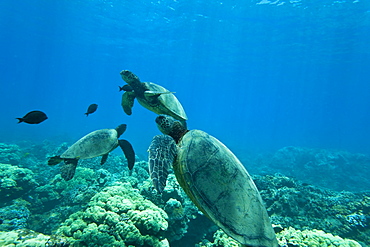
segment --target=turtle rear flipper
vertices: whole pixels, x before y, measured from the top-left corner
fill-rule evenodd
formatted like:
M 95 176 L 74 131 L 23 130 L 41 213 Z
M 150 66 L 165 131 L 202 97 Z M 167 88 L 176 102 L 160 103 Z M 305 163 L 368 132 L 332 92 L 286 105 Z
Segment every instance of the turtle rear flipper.
M 103 165 L 106 161 L 108 157 L 109 153 L 105 154 L 102 156 L 100 164 Z
M 122 140 L 118 140 L 119 145 L 121 148 L 127 160 L 128 164 L 129 171 L 130 170 L 132 170 L 135 163 L 135 154 L 134 150 L 132 146 L 127 140 L 121 139 Z
M 58 164 L 63 161 L 63 157 L 62 159 L 58 154 L 58 156 L 54 156 L 49 158 L 48 163 L 48 165 L 53 166 Z
M 150 176 L 152 180 L 154 188 L 160 193 L 162 193 L 166 185 L 166 181 L 168 176 L 168 169 L 172 166 L 173 162 L 176 157 L 177 149 L 176 143 L 175 143 L 174 139 L 169 136 L 165 135 L 158 135 L 153 138 L 148 150 L 149 154 L 149 170 Z
M 131 91 L 127 91 L 122 95 L 121 104 L 121 105 L 124 111 L 127 115 L 131 115 L 132 113 L 132 108 L 134 104 L 135 94 L 135 93 Z
M 63 164 L 60 168 L 62 178 L 67 181 L 72 179 L 74 176 L 76 168 L 78 163 L 78 159 L 64 159 L 64 166 Z

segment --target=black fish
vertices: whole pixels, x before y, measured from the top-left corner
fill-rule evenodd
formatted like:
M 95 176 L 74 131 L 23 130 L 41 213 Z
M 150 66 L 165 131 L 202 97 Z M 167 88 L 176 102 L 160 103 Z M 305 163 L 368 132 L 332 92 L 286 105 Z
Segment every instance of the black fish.
M 88 108 L 87 112 L 85 113 L 87 117 L 88 115 L 93 113 L 97 110 L 98 106 L 97 104 L 91 104 Z
M 127 85 L 121 86 L 123 87 L 119 86 L 119 91 L 131 91 L 129 92 L 133 91 L 133 89 L 130 85 L 126 84 Z
M 24 122 L 30 124 L 38 124 L 42 122 L 48 118 L 44 112 L 40 111 L 32 111 L 28 113 L 23 117 L 21 118 L 15 118 L 19 120 L 18 124 L 19 123 Z

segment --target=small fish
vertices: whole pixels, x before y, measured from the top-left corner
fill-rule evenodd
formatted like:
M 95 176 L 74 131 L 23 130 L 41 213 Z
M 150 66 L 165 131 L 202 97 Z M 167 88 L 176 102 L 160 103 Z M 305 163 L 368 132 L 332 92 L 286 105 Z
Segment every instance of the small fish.
M 133 91 L 133 89 L 130 85 L 126 84 L 127 85 L 121 86 L 123 87 L 119 86 L 119 91 L 131 91 L 129 92 Z
M 0 219 L 0 224 L 2 224 L 3 223 L 3 219 Z
M 98 106 L 97 104 L 91 104 L 88 108 L 87 112 L 85 114 L 87 117 L 88 115 L 93 113 L 97 110 Z
M 19 123 L 24 122 L 30 124 L 38 124 L 42 122 L 48 118 L 44 112 L 40 111 L 32 111 L 28 113 L 23 117 L 21 118 L 15 118 L 19 120 L 18 124 Z

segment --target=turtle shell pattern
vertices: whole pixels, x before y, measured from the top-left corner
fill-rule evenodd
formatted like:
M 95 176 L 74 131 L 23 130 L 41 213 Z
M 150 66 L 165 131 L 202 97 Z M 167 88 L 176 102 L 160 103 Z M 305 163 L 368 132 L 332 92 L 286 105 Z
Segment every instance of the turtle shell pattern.
M 254 246 L 269 246 L 273 247 L 278 246 L 276 238 L 267 213 L 259 193 L 252 179 L 244 167 L 234 154 L 223 144 L 220 141 L 203 131 L 197 130 L 191 130 L 182 137 L 178 144 L 178 154 L 174 166 L 174 170 L 178 181 L 193 202 L 197 205 L 200 210 L 212 220 L 229 235 L 241 243 Z
M 115 148 L 118 144 L 117 135 L 117 131 L 114 129 L 100 129 L 102 130 L 97 130 L 90 133 L 86 135 L 80 139 L 65 151 L 60 157 L 63 158 L 71 158 L 86 159 L 100 156 L 105 154 L 109 152 Z
M 163 87 L 154 83 L 148 82 L 144 82 L 146 88 L 150 91 L 164 93 L 166 94 L 162 94 L 157 98 L 155 98 L 144 92 L 144 98 L 137 97 L 137 99 L 141 105 L 152 111 L 157 114 L 165 114 L 173 117 L 178 120 L 186 120 L 188 119 L 184 109 L 179 101 L 173 93 L 170 93 L 170 91 Z

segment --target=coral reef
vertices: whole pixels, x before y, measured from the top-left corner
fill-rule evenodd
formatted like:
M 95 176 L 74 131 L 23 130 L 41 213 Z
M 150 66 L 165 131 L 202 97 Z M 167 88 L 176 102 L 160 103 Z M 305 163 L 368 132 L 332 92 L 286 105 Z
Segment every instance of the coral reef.
M 300 230 L 309 229 L 321 229 L 339 236 L 362 241 L 367 244 L 370 244 L 370 228 L 367 222 L 370 218 L 370 192 L 357 193 L 341 192 L 326 190 L 306 184 L 304 184 L 292 178 L 281 176 L 273 176 L 268 175 L 264 176 L 254 176 L 254 180 L 263 198 L 270 216 L 274 224 L 280 224 L 284 227 L 293 227 Z
M 64 239 L 60 237 L 56 236 L 49 236 L 29 230 L 21 229 L 7 232 L 0 231 L 0 246 L 9 247 L 15 246 L 22 247 L 42 247 L 46 246 L 61 247 L 66 247 L 70 244 Z
M 120 183 L 116 185 L 108 187 L 94 196 L 90 201 L 86 210 L 77 212 L 71 215 L 56 232 L 70 238 L 70 242 L 83 246 L 93 245 L 106 246 L 123 246 L 127 245 L 142 246 L 169 246 L 168 241 L 163 236 L 168 227 L 167 216 L 165 212 L 150 201 L 145 199 L 128 183 Z
M 18 165 L 22 157 L 22 153 L 18 145 L 12 144 L 10 144 L 0 143 L 0 163 L 2 163 L 14 165 Z
M 202 215 L 202 214 L 198 209 L 191 201 L 187 196 L 178 183 L 174 174 L 169 174 L 166 187 L 162 193 L 163 194 L 159 194 L 153 189 L 151 181 L 148 179 L 141 184 L 140 189 L 140 193 L 147 199 L 151 201 L 158 206 L 163 209 L 164 209 L 168 216 L 169 229 L 166 233 L 166 238 L 171 242 L 182 239 L 188 231 L 188 226 L 191 221 Z
M 38 184 L 34 178 L 34 173 L 30 170 L 25 168 L 21 168 L 17 166 L 6 164 L 0 164 L 0 173 L 1 177 L 0 182 L 0 198 L 2 198 L 1 203 L 0 201 L 0 206 L 3 206 L 10 202 L 13 199 L 17 198 L 21 198 L 25 196 L 31 192 Z
M 337 246 L 344 247 L 362 247 L 359 243 L 353 240 L 346 239 L 342 239 L 342 238 L 338 236 L 334 236 L 329 233 L 325 233 L 324 231 L 315 229 L 311 230 L 302 230 L 304 231 L 297 230 L 291 227 L 289 227 L 277 234 L 277 236 L 279 243 L 282 247 L 288 246 L 305 247 L 309 246 L 312 247 L 333 247 Z
M 29 222 L 31 229 L 45 233 L 50 234 L 71 214 L 83 208 L 95 194 L 102 190 L 106 186 L 112 182 L 112 178 L 110 173 L 103 169 L 100 169 L 96 171 L 88 168 L 78 167 L 75 177 L 71 181 L 66 181 L 58 174 L 47 184 L 36 188 L 35 193 L 32 199 L 32 205 L 31 209 L 33 213 Z
M 278 242 L 281 247 L 333 247 L 337 246 L 344 247 L 362 247 L 359 243 L 353 240 L 347 239 L 343 239 L 338 236 L 334 236 L 329 233 L 325 233 L 324 231 L 315 229 L 311 230 L 307 230 L 301 231 L 290 227 L 281 230 L 277 235 Z M 195 246 L 197 247 L 218 247 L 222 246 L 227 247 L 241 247 L 241 244 L 234 240 L 221 230 L 217 230 L 213 236 L 214 241 L 212 242 L 204 240 L 200 243 Z
M 0 219 L 2 220 L 2 224 L 0 224 L 0 231 L 8 231 L 25 228 L 28 226 L 27 223 L 31 214 L 31 213 L 28 207 L 29 207 L 30 203 L 24 200 L 19 198 L 12 201 L 12 204 L 7 206 L 3 207 L 0 208 Z
M 363 154 L 355 154 L 343 151 L 339 151 L 322 149 L 315 149 L 296 147 L 286 147 L 277 151 L 273 156 L 271 160 L 268 164 L 268 167 L 272 169 L 271 171 L 281 173 L 287 176 L 292 176 L 304 182 L 309 183 L 339 191 L 345 190 L 352 191 L 356 191 L 367 190 L 370 186 L 370 180 L 364 171 L 370 169 L 370 157 Z
M 209 242 L 211 241 L 205 239 L 200 243 L 195 245 L 195 247 L 218 247 L 222 246 L 227 247 L 242 247 L 242 245 L 238 242 L 236 241 L 232 238 L 227 235 L 223 230 L 219 229 L 213 235 L 213 242 Z
M 123 155 L 110 154 L 106 163 L 101 167 L 99 158 L 80 160 L 74 179 L 67 181 L 62 179 L 57 168 L 46 166 L 47 157 L 60 153 L 67 148 L 68 144 L 57 145 L 47 142 L 42 142 L 43 148 L 26 142 L 19 145 L 0 145 L 1 150 L 0 159 L 15 163 L 17 165 L 0 164 L 0 195 L 2 199 L 0 203 L 0 231 L 11 231 L 14 237 L 14 230 L 28 228 L 44 234 L 51 234 L 57 232 L 70 240 L 72 244 L 79 246 L 93 245 L 101 240 L 108 246 L 122 246 L 126 245 L 145 246 L 175 246 L 179 247 L 194 246 L 204 239 L 198 246 L 236 246 L 237 243 L 222 232 L 196 208 L 176 181 L 174 174 L 169 174 L 167 185 L 162 194 L 158 194 L 153 188 L 148 173 L 148 165 L 146 161 L 137 161 L 132 171 L 128 170 L 126 161 Z M 325 175 L 332 171 L 334 176 L 325 178 L 327 184 L 334 178 L 342 180 L 333 184 L 336 189 L 341 182 L 347 188 L 358 189 L 357 185 L 364 186 L 368 180 L 358 173 L 366 169 L 368 160 L 367 156 L 333 151 L 287 147 L 270 156 L 260 156 L 249 161 L 261 164 L 261 169 L 284 172 L 291 175 L 307 172 L 307 178 L 304 182 L 282 175 L 252 176 L 261 193 L 273 223 L 282 225 L 293 237 L 285 237 L 286 246 L 304 246 L 304 239 L 296 245 L 292 241 L 299 236 L 309 236 L 308 231 L 321 234 L 316 228 L 344 238 L 356 240 L 364 246 L 370 246 L 370 192 L 339 192 L 316 187 L 306 183 L 322 177 L 321 170 Z M 344 179 L 349 171 L 355 178 L 364 180 L 354 182 L 350 178 Z M 295 227 L 294 231 L 288 228 Z

